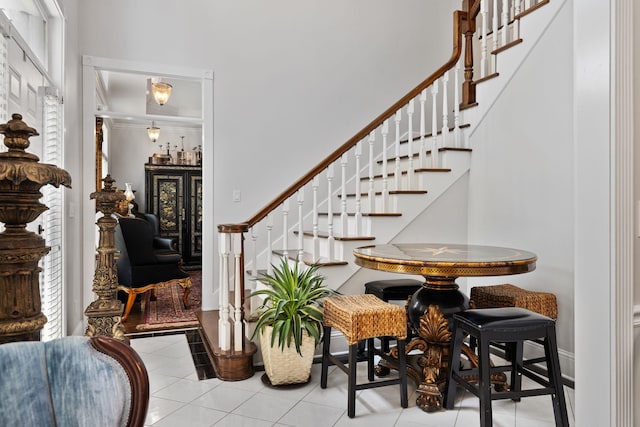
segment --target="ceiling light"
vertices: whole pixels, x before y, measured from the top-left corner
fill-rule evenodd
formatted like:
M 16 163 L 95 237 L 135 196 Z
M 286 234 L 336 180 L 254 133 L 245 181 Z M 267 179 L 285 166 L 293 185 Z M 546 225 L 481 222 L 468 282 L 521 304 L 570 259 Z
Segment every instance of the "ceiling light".
M 157 141 L 159 137 L 160 128 L 155 126 L 155 122 L 153 120 L 150 128 L 148 126 L 147 131 L 149 139 L 153 142 Z
M 164 82 L 152 82 L 152 93 L 155 100 L 160 106 L 164 105 L 168 100 L 171 94 L 172 89 L 172 85 Z

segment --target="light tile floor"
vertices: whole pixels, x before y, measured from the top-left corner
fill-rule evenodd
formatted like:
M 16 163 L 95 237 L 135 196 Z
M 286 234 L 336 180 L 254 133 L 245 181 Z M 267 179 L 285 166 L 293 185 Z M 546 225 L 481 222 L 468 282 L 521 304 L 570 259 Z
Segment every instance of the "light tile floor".
M 415 406 L 416 395 L 410 380 L 409 407 L 405 409 L 400 407 L 398 388 L 394 386 L 358 391 L 355 419 L 347 418 L 346 374 L 330 370 L 327 389 L 320 389 L 320 364 L 313 365 L 311 382 L 303 386 L 284 390 L 267 387 L 260 381 L 263 373 L 259 371 L 251 378 L 243 381 L 227 382 L 216 379 L 198 380 L 185 334 L 175 334 L 131 339 L 131 345 L 141 356 L 149 372 L 151 397 L 146 422 L 147 426 L 222 426 L 245 427 L 289 426 L 312 427 L 346 426 L 389 427 L 393 426 L 412 427 L 466 427 L 479 425 L 478 404 L 477 398 L 460 388 L 455 410 L 426 413 Z M 493 401 L 493 418 L 495 427 L 538 427 L 555 426 L 550 396 L 526 397 L 519 404 L 508 400 Z M 574 391 L 565 387 L 569 421 L 573 425 Z M 362 378 L 366 378 L 366 363 L 360 363 L 358 369 L 364 368 Z

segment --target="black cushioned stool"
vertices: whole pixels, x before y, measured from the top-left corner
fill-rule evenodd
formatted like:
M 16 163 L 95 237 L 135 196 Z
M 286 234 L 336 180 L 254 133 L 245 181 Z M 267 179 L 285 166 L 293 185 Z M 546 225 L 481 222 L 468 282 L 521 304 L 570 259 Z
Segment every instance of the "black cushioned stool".
M 355 392 L 359 390 L 399 384 L 401 405 L 405 409 L 408 405 L 405 342 L 407 334 L 407 326 L 405 308 L 392 304 L 383 301 L 373 295 L 362 294 L 330 297 L 325 298 L 323 319 L 324 329 L 321 378 L 321 388 L 327 388 L 328 367 L 330 361 L 348 375 L 348 403 L 347 413 L 350 418 L 355 417 Z M 398 345 L 397 349 L 399 365 L 399 378 L 380 381 L 374 381 L 374 353 L 388 360 L 388 355 L 382 353 L 373 346 L 373 337 L 390 336 L 396 337 Z M 343 333 L 349 346 L 348 367 L 334 355 L 330 353 L 331 330 L 333 326 Z M 357 384 L 356 377 L 356 371 L 358 343 L 365 339 L 367 343 L 367 370 L 369 382 Z
M 399 300 L 405 300 L 418 290 L 421 288 L 423 282 L 413 279 L 392 279 L 388 280 L 378 280 L 365 283 L 365 294 L 373 294 L 384 301 Z
M 471 309 L 453 315 L 453 335 L 450 367 L 445 395 L 445 408 L 453 409 L 456 392 L 456 382 L 480 398 L 480 426 L 485 427 L 492 427 L 492 415 L 491 400 L 510 399 L 518 400 L 522 397 L 551 394 L 555 418 L 556 426 L 569 427 L 556 342 L 555 321 L 547 317 L 523 308 L 508 307 L 507 308 Z M 523 365 L 523 341 L 541 339 L 544 344 L 548 378 L 543 377 Z M 461 369 L 460 362 L 463 340 L 466 333 L 478 340 L 478 369 Z M 491 342 L 505 343 L 514 355 L 510 365 L 490 367 L 490 351 L 489 346 Z M 509 391 L 492 392 L 490 374 L 511 371 L 511 385 Z M 542 386 L 541 388 L 521 390 L 521 374 L 526 376 Z M 477 375 L 477 385 L 470 381 Z
M 422 286 L 423 282 L 415 279 L 390 279 L 388 280 L 378 280 L 365 283 L 365 294 L 372 294 L 384 301 L 405 301 L 417 291 Z M 389 351 L 389 339 L 386 337 L 380 337 L 381 345 L 381 349 L 384 353 Z

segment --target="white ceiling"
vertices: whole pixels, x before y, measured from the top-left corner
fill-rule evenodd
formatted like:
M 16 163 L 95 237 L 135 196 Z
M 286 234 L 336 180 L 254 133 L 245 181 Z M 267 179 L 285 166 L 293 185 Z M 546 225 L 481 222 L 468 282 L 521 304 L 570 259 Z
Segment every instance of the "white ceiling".
M 98 100 L 98 109 L 108 115 L 112 112 L 112 120 L 119 125 L 149 123 L 151 119 L 144 116 L 155 116 L 156 124 L 167 126 L 180 122 L 181 126 L 189 125 L 182 118 L 198 119 L 202 117 L 201 85 L 199 81 L 173 78 L 161 78 L 162 82 L 170 83 L 173 87 L 171 95 L 167 103 L 162 106 L 156 103 L 150 91 L 151 79 L 159 77 L 150 75 L 101 70 L 97 72 L 97 85 L 99 89 Z M 167 119 L 157 119 L 158 115 Z

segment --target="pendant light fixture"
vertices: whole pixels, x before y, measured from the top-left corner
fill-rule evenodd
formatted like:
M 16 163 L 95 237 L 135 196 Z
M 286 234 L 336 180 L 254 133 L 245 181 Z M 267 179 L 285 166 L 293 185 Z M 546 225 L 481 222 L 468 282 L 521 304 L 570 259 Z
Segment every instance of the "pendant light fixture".
M 161 106 L 168 102 L 172 89 L 172 85 L 161 81 L 152 82 L 152 93 L 155 100 Z
M 155 126 L 155 122 L 153 120 L 150 128 L 148 126 L 147 131 L 149 139 L 153 142 L 157 141 L 159 137 L 160 128 Z

